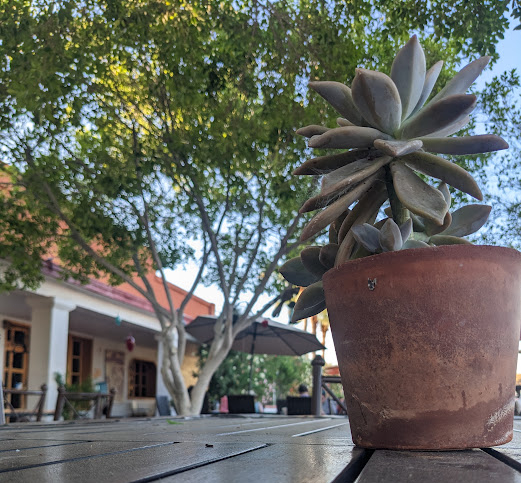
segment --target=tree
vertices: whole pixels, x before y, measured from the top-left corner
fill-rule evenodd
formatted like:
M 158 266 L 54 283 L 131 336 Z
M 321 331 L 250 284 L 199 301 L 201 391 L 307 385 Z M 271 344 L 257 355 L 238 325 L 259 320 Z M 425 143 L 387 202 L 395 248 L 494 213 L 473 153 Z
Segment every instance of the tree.
M 336 114 L 307 94 L 307 79 L 324 78 L 350 83 L 355 66 L 389 66 L 394 52 L 415 31 L 428 38 L 423 41 L 428 61 L 444 57 L 448 76 L 462 58 L 495 52 L 494 46 L 508 24 L 504 14 L 508 2 L 496 2 L 485 9 L 479 0 L 444 2 L 363 1 L 335 2 L 312 0 L 267 2 L 252 0 L 193 1 L 177 0 L 9 0 L 0 4 L 0 140 L 5 163 L 2 168 L 10 183 L 1 195 L 6 214 L 0 225 L 2 241 L 1 256 L 11 264 L 0 282 L 4 289 L 37 284 L 40 275 L 26 263 L 25 254 L 37 263 L 49 242 L 57 249 L 65 274 L 79 278 L 105 276 L 114 284 L 128 282 L 151 303 L 160 322 L 164 356 L 161 373 L 180 414 L 198 414 L 210 379 L 229 351 L 234 337 L 270 305 L 253 310 L 262 293 L 268 292 L 276 302 L 282 281 L 273 275 L 280 261 L 298 244 L 295 234 L 303 220 L 297 214 L 299 198 L 290 172 L 306 153 L 304 142 L 293 135 L 296 127 L 327 119 L 333 124 Z M 217 283 L 225 301 L 215 327 L 215 337 L 190 398 L 180 372 L 186 341 L 182 312 L 197 283 Z M 185 301 L 179 306 L 161 306 L 145 275 L 153 270 L 161 275 L 167 296 L 165 269 L 193 258 L 199 263 L 200 271 Z M 234 322 L 233 311 L 241 300 L 243 314 Z M 141 276 L 142 284 L 134 283 L 135 274 Z
M 283 398 L 292 392 L 296 394 L 297 387 L 301 383 L 309 384 L 311 380 L 311 371 L 312 367 L 308 357 L 261 355 L 253 355 L 252 390 L 263 404 L 276 403 L 273 399 L 274 392 L 277 398 Z M 251 355 L 243 352 L 230 351 L 211 379 L 208 389 L 209 401 L 217 402 L 223 395 L 236 394 L 245 394 L 249 387 Z M 208 355 L 208 350 L 202 346 L 200 350 L 200 363 L 203 364 Z
M 502 136 L 508 141 L 510 148 L 495 158 L 495 163 L 497 167 L 494 171 L 494 175 L 489 177 L 490 190 L 493 194 L 495 223 L 486 230 L 483 236 L 485 241 L 493 243 L 499 240 L 502 245 L 511 246 L 517 249 L 521 249 L 521 227 L 519 223 L 521 216 L 521 200 L 520 196 L 521 184 L 519 173 L 521 166 L 521 144 L 520 140 L 521 128 L 521 81 L 517 71 L 514 69 L 494 78 L 486 86 L 481 97 L 481 107 L 488 120 L 489 130 Z

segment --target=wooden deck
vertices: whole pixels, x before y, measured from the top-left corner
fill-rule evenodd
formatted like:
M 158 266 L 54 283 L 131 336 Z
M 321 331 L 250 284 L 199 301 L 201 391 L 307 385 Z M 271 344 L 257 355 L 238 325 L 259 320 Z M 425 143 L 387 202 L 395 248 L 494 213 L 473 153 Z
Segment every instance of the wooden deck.
M 351 482 L 364 483 L 387 482 L 454 482 L 521 483 L 521 420 L 516 420 L 514 442 L 494 449 L 444 452 L 367 451 L 354 447 L 349 434 L 349 423 L 345 417 L 311 417 L 253 416 L 213 416 L 190 419 L 174 418 L 131 419 L 61 423 L 19 423 L 0 427 L 0 482 L 140 482 L 160 480 L 164 482 L 253 482 L 257 483 L 274 482 Z

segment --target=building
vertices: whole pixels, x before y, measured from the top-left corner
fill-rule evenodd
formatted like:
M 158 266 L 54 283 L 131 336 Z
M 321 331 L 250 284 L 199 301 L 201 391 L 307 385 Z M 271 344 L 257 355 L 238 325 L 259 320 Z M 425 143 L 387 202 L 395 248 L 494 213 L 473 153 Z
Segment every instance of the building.
M 67 378 L 67 383 L 78 384 L 90 379 L 93 383 L 117 390 L 113 412 L 116 417 L 155 412 L 155 396 L 168 395 L 160 374 L 160 347 L 157 338 L 161 328 L 150 303 L 128 284 L 112 287 L 101 281 L 92 279 L 84 285 L 74 280 L 61 281 L 59 267 L 50 260 L 43 265 L 44 283 L 35 291 L 18 291 L 0 295 L 0 350 L 4 386 L 36 389 L 44 383 L 49 387 L 45 410 L 50 412 L 54 409 L 57 395 L 56 372 Z M 199 315 L 214 315 L 215 305 L 194 295 L 185 309 L 185 323 Z M 192 384 L 197 355 L 196 342 L 188 342 L 183 370 L 188 385 Z M 169 283 L 170 293 L 175 304 L 179 304 L 187 292 Z M 162 284 L 158 277 L 151 273 L 149 280 L 152 286 Z M 130 335 L 136 340 L 131 351 L 126 341 Z

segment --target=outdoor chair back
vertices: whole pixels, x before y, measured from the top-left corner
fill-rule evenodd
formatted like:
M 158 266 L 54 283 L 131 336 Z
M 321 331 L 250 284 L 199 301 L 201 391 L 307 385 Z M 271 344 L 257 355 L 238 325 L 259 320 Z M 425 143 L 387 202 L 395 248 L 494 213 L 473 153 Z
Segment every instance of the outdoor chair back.
M 282 414 L 284 413 L 283 408 L 287 408 L 287 399 L 277 399 L 276 402 L 277 410 L 277 414 Z
M 255 413 L 255 407 L 254 396 L 248 395 L 228 395 L 228 409 L 230 414 Z
M 303 397 L 287 396 L 287 415 L 312 415 L 311 401 L 311 397 Z

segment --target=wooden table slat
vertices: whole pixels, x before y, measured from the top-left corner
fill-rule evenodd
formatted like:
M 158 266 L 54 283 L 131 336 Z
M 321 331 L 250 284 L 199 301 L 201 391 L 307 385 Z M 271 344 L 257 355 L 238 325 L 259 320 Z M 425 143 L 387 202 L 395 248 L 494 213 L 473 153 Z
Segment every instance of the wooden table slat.
M 450 451 L 436 452 L 396 451 L 380 450 L 374 452 L 358 478 L 357 483 L 421 482 L 426 483 L 453 482 L 491 483 L 521 483 L 521 474 L 512 468 L 480 450 Z
M 273 483 L 294 482 L 326 483 L 334 480 L 352 460 L 353 454 L 357 450 L 353 447 L 347 448 L 339 446 L 315 445 L 287 445 L 283 447 L 279 445 L 273 445 L 251 454 L 246 454 L 218 462 L 211 465 L 197 468 L 169 478 L 165 478 L 161 483 L 181 483 L 220 482 L 224 483 L 237 482 Z
M 348 418 L 331 417 L 252 415 L 238 417 L 152 418 L 70 422 L 9 424 L 0 428 L 0 481 L 19 483 L 29 481 L 76 481 L 98 483 L 117 483 L 154 481 L 160 478 L 170 482 L 247 482 L 260 483 L 269 482 L 351 483 L 408 482 L 521 483 L 521 420 L 516 420 L 514 438 L 509 444 L 488 450 L 432 452 L 394 451 L 378 450 L 371 453 L 355 447 L 351 441 Z
M 20 451 L 12 452 L 14 451 L 0 453 L 0 474 L 13 470 L 13 468 L 23 468 L 41 465 L 56 464 L 61 464 L 83 458 L 94 458 L 105 455 L 122 453 L 137 450 L 141 450 L 146 447 L 158 447 L 169 443 L 140 444 L 133 442 L 118 442 L 117 444 L 113 442 L 79 442 L 75 444 L 59 444 L 43 446 L 37 448 L 21 449 Z
M 257 450 L 262 450 L 267 446 L 263 443 L 251 444 L 225 443 L 216 443 L 210 446 L 200 443 L 175 443 L 144 447 L 139 449 L 118 453 L 116 458 L 113 454 L 101 454 L 91 458 L 86 457 L 59 463 L 8 472 L 9 483 L 24 483 L 30 481 L 76 481 L 84 483 L 118 483 L 130 481 L 149 481 L 162 477 L 181 472 L 185 472 L 201 465 L 209 465 L 214 462 Z

